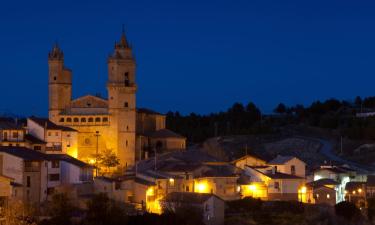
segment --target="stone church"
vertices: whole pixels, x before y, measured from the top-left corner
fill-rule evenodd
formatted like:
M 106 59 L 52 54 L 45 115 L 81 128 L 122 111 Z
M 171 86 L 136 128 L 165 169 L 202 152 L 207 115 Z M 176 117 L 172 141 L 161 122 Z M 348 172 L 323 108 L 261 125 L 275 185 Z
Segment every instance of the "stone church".
M 56 44 L 48 54 L 49 76 L 49 120 L 56 124 L 75 129 L 77 133 L 77 147 L 75 156 L 84 161 L 89 161 L 97 152 L 99 153 L 106 149 L 114 151 L 120 160 L 122 168 L 134 166 L 136 161 L 144 158 L 156 151 L 156 147 L 164 151 L 181 150 L 185 148 L 187 139 L 166 128 L 166 116 L 148 109 L 137 109 L 136 102 L 137 85 L 136 80 L 136 63 L 132 53 L 132 48 L 129 44 L 123 31 L 120 41 L 115 44 L 113 52 L 108 58 L 108 75 L 107 88 L 108 98 L 92 95 L 87 95 L 72 100 L 72 71 L 64 66 L 64 53 Z

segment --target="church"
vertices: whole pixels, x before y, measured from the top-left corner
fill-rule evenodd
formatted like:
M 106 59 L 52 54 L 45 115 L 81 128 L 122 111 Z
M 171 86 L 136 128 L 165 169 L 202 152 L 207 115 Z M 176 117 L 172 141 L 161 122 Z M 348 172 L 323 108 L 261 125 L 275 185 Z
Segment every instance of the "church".
M 120 41 L 115 43 L 113 52 L 108 58 L 108 74 L 107 89 L 108 99 L 95 95 L 86 95 L 72 100 L 72 71 L 65 66 L 63 52 L 58 45 L 54 46 L 48 55 L 49 75 L 49 120 L 58 125 L 71 128 L 77 131 L 77 138 L 74 145 L 68 144 L 71 149 L 66 151 L 70 155 L 87 162 L 93 160 L 93 156 L 106 150 L 112 150 L 119 159 L 122 168 L 128 168 L 135 165 L 135 162 L 158 152 L 182 150 L 186 148 L 186 138 L 167 129 L 166 128 L 166 116 L 149 109 L 136 107 L 136 95 L 137 91 L 136 76 L 136 63 L 130 46 L 123 31 Z

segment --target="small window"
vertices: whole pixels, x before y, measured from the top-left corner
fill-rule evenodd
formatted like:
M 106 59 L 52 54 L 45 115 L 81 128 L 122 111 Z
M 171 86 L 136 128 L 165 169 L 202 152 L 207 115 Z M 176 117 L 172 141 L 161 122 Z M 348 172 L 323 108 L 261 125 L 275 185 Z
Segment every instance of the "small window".
M 274 187 L 275 189 L 279 189 L 280 187 L 280 186 L 279 182 L 274 182 Z
M 60 179 L 60 175 L 58 174 L 49 174 L 49 181 L 59 181 Z
M 4 140 L 6 141 L 8 138 L 8 133 L 6 132 L 4 132 L 3 136 L 4 134 Z
M 48 132 L 48 136 L 52 136 L 52 133 L 50 132 Z
M 128 145 L 128 140 L 126 140 L 126 148 Z
M 18 138 L 18 132 L 13 132 L 12 136 L 14 137 L 12 138 Z
M 41 151 L 41 146 L 39 145 L 35 145 L 33 149 L 39 151 Z
M 27 184 L 26 185 L 27 187 L 31 187 L 31 177 L 29 176 L 27 176 L 27 181 L 26 182 Z
M 93 118 L 89 117 L 91 118 L 88 118 L 88 122 L 93 122 Z
M 57 132 L 55 132 L 55 136 L 59 136 L 59 133 Z
M 295 175 L 296 174 L 296 170 L 294 165 L 292 165 L 291 168 L 291 175 Z
M 129 104 L 128 106 L 128 102 L 125 102 L 124 105 L 125 108 L 128 108 Z
M 86 122 L 86 118 L 81 118 L 81 122 L 84 122 L 82 123 Z
M 55 75 L 53 79 L 56 81 L 57 79 L 57 77 Z
M 59 161 L 55 160 L 53 161 L 51 161 L 51 167 L 54 168 L 59 168 L 60 166 L 60 165 Z
M 127 126 L 126 128 L 127 132 L 129 130 L 129 126 Z
M 65 119 L 64 118 L 60 118 L 60 122 L 65 122 Z
M 102 121 L 103 119 L 103 122 L 108 122 L 108 118 L 107 117 L 103 117 Z
M 74 118 L 73 122 L 74 121 L 75 122 L 79 122 L 79 118 Z
M 91 103 L 88 102 L 87 105 L 87 107 L 91 107 Z
M 71 118 L 67 118 L 67 122 L 72 122 L 72 119 Z
M 101 118 L 97 117 L 95 118 L 95 122 L 101 122 Z

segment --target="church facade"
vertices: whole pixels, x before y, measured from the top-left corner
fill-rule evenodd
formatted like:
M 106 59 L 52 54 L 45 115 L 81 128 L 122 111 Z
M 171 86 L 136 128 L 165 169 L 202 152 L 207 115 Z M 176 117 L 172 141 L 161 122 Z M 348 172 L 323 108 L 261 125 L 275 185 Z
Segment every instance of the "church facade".
M 146 109 L 137 109 L 136 104 L 136 94 L 137 90 L 136 77 L 136 63 L 132 53 L 132 49 L 127 40 L 123 31 L 120 41 L 115 44 L 114 51 L 108 58 L 108 75 L 107 88 L 108 98 L 106 99 L 98 96 L 88 95 L 72 100 L 72 71 L 64 66 L 64 53 L 56 44 L 49 53 L 48 57 L 49 73 L 49 120 L 56 124 L 72 128 L 78 131 L 77 145 L 73 149 L 68 149 L 67 153 L 84 161 L 90 161 L 98 153 L 108 150 L 114 151 L 120 160 L 121 167 L 130 167 L 135 165 L 135 161 L 143 158 L 148 155 L 150 149 L 157 147 L 155 141 L 158 137 L 173 143 L 173 150 L 180 150 L 185 148 L 186 139 L 166 129 L 165 120 L 165 115 Z M 157 141 L 158 145 L 168 142 L 164 141 Z M 154 136 L 159 133 L 163 134 L 164 136 Z M 171 148 L 167 146 L 162 146 L 166 149 Z M 165 132 L 169 134 L 165 137 Z

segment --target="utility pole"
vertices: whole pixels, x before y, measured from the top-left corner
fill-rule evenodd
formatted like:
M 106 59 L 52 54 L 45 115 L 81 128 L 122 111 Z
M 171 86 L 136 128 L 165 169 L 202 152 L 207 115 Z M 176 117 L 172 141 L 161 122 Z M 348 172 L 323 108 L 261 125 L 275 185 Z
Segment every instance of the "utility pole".
M 95 159 L 96 157 L 95 161 L 96 171 L 96 176 L 98 176 L 98 148 L 99 142 L 98 142 L 100 134 L 99 135 L 99 131 L 97 131 L 95 132 L 96 140 L 96 154 Z
M 341 156 L 343 153 L 343 138 L 341 135 L 340 148 Z

